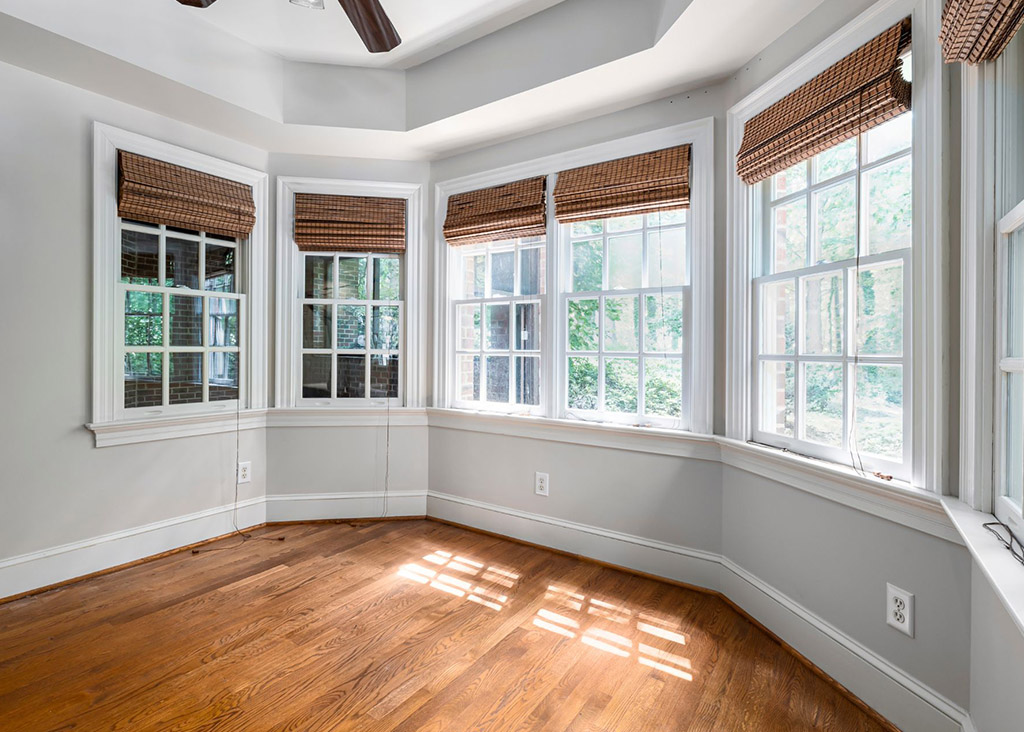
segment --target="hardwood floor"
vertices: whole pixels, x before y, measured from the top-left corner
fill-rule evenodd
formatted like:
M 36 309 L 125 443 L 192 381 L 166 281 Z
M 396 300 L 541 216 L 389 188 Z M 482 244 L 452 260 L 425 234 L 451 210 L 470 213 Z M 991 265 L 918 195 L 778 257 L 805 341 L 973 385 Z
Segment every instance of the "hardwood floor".
M 255 536 L 288 538 L 285 542 L 223 539 L 195 555 L 185 552 L 0 606 L 0 728 L 7 730 L 187 730 L 436 732 L 537 730 L 595 732 L 666 730 L 824 730 L 869 732 L 894 729 L 864 711 L 719 598 L 531 547 L 428 521 L 268 527 Z

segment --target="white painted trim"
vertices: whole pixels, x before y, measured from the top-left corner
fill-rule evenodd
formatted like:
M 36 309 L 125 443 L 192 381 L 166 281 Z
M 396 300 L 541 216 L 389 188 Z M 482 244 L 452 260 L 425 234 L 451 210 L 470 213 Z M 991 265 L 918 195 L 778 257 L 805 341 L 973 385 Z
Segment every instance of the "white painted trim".
M 694 432 L 711 433 L 713 428 L 714 324 L 714 118 L 710 117 L 518 163 L 504 167 L 436 183 L 433 241 L 435 249 L 433 278 L 435 323 L 433 345 L 434 380 L 433 407 L 448 408 L 454 404 L 451 385 L 451 332 L 448 281 L 450 266 L 449 247 L 444 243 L 443 230 L 448 198 L 452 195 L 537 176 L 551 176 L 559 171 L 688 143 L 692 145 L 692 166 L 690 228 L 692 297 L 694 330 L 692 352 L 694 356 L 691 371 L 691 427 Z M 548 226 L 548 263 L 557 262 L 558 238 Z M 561 291 L 548 289 L 549 313 L 558 301 Z M 544 357 L 559 360 L 560 354 L 553 339 L 548 338 L 551 347 Z M 546 395 L 557 390 L 557 384 L 553 382 L 542 385 Z M 545 379 L 557 372 L 550 368 L 544 368 Z M 549 223 L 553 218 L 549 209 Z
M 285 408 L 295 407 L 298 401 L 300 352 L 298 339 L 301 328 L 296 315 L 295 302 L 302 294 L 297 290 L 298 266 L 301 255 L 293 241 L 294 195 L 300 193 L 397 198 L 406 199 L 407 240 L 403 266 L 405 270 L 404 382 L 402 391 L 406 407 L 423 407 L 425 398 L 426 360 L 426 309 L 422 302 L 425 297 L 427 259 L 423 252 L 423 184 L 411 183 L 288 177 L 278 177 L 277 200 L 276 275 L 276 324 L 277 342 L 275 384 L 275 406 Z
M 911 412 L 912 484 L 940 495 L 946 488 L 945 438 L 947 429 L 944 410 L 929 407 L 945 403 L 948 390 L 948 373 L 945 343 L 948 336 L 944 317 L 946 302 L 946 225 L 943 213 L 945 169 L 945 70 L 938 43 L 914 43 L 914 201 L 915 223 L 911 297 L 907 305 L 913 320 L 913 348 L 909 359 L 913 377 L 909 399 Z M 743 442 L 753 437 L 750 397 L 753 377 L 751 303 L 752 258 L 750 189 L 732 170 L 728 186 L 727 250 L 726 437 Z M 747 120 L 903 18 L 911 14 L 915 39 L 937 38 L 942 8 L 940 0 L 881 0 L 729 110 L 727 117 L 727 161 L 735 160 Z
M 353 409 L 307 408 L 269 410 L 267 414 L 266 426 L 272 428 L 305 427 L 376 427 L 385 426 L 389 420 L 392 427 L 427 427 L 428 423 L 427 410 L 415 408 L 393 408 L 388 412 L 379 408 Z
M 373 491 L 367 492 L 280 495 L 269 495 L 266 499 L 267 522 L 296 521 L 419 516 L 426 516 L 426 491 Z M 383 510 L 386 496 L 388 510 Z
M 117 385 L 121 372 L 116 361 L 119 346 L 115 341 L 116 314 L 118 309 L 115 266 L 117 251 L 117 153 L 119 149 L 158 159 L 251 186 L 256 210 L 256 220 L 246 251 L 247 270 L 242 276 L 248 287 L 245 342 L 248 348 L 242 380 L 246 406 L 250 409 L 266 408 L 267 350 L 267 325 L 266 321 L 269 194 L 268 174 L 100 123 L 95 121 L 93 128 L 93 393 L 92 423 L 111 424 L 118 416 Z
M 969 729 L 967 711 L 897 667 L 861 643 L 721 554 L 541 515 L 431 490 L 427 502 L 428 515 L 651 574 L 721 592 L 901 728 L 946 731 Z
M 13 557 L 0 561 L 0 599 L 79 577 L 233 532 L 232 516 L 235 505 L 225 505 L 121 531 Z M 266 520 L 264 497 L 239 501 L 236 525 L 242 529 L 262 523 Z
M 266 425 L 268 410 L 243 410 L 239 412 L 233 409 L 214 413 L 203 413 L 143 420 L 128 420 L 106 423 L 91 423 L 85 426 L 94 433 L 95 445 L 98 448 L 211 434 L 230 433 L 240 430 L 263 429 Z

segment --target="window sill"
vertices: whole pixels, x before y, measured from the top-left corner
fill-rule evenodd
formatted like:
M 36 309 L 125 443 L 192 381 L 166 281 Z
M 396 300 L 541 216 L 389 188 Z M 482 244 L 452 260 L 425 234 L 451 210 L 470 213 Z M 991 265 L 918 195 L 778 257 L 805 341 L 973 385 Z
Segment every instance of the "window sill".
M 267 410 L 243 410 L 229 412 L 205 413 L 87 424 L 86 428 L 94 434 L 95 446 L 99 448 L 204 435 L 233 432 L 237 429 L 248 430 L 266 427 Z
M 942 499 L 943 507 L 962 538 L 972 556 L 1020 631 L 1024 635 L 1024 567 L 1014 559 L 1010 552 L 983 527 L 984 523 L 996 520 L 994 516 L 974 510 L 958 499 L 947 497 Z
M 383 405 L 370 407 L 363 406 L 345 407 L 330 406 L 271 409 L 267 411 L 267 426 L 274 428 L 305 427 L 373 427 L 389 425 L 396 427 L 428 426 L 426 409 L 421 408 L 393 407 L 389 410 Z

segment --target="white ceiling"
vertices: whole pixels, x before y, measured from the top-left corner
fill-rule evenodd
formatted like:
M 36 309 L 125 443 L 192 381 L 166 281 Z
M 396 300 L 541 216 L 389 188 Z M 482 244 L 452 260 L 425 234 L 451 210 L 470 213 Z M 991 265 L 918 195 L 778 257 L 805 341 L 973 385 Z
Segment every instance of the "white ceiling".
M 563 0 L 381 0 L 382 5 L 398 31 L 404 43 L 388 54 L 371 54 L 366 50 L 337 0 L 325 0 L 325 10 L 312 10 L 295 5 L 287 0 L 220 0 L 209 8 L 197 9 L 181 6 L 181 12 L 190 14 L 240 38 L 256 47 L 294 61 L 383 68 L 404 68 L 427 60 L 557 4 Z

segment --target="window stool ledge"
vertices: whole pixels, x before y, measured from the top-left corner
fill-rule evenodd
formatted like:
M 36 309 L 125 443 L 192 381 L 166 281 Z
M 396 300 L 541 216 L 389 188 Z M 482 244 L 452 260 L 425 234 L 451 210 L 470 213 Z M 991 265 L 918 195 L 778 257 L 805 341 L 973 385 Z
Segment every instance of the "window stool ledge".
M 203 435 L 233 432 L 237 429 L 248 430 L 266 427 L 267 410 L 245 410 L 238 412 L 232 410 L 223 412 L 165 416 L 142 419 L 122 420 L 103 423 L 89 423 L 84 426 L 94 434 L 97 448 Z

